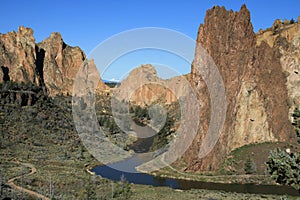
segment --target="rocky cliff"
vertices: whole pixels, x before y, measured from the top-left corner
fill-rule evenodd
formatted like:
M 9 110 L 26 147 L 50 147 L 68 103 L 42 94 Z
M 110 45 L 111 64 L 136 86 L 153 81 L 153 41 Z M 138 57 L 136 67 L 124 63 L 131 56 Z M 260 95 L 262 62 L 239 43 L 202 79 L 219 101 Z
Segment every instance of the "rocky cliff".
M 38 52 L 42 63 L 42 69 L 43 73 L 42 77 L 46 87 L 51 95 L 62 93 L 66 94 L 67 93 L 71 94 L 73 82 L 75 75 L 85 59 L 85 55 L 82 50 L 78 47 L 71 47 L 65 44 L 62 39 L 60 33 L 52 33 L 49 37 L 37 45 Z
M 264 42 L 268 43 L 269 46 L 279 50 L 280 54 L 280 60 L 282 68 L 287 79 L 286 83 L 288 92 L 288 101 L 290 108 L 290 114 L 295 106 L 300 104 L 300 22 L 299 24 L 300 17 L 298 17 L 298 23 L 296 22 L 276 20 L 275 21 L 272 27 L 266 30 L 262 30 L 258 33 L 257 38 L 257 45 L 264 41 Z
M 0 64 L 1 68 L 0 73 L 0 82 L 11 81 L 21 83 L 21 82 L 28 83 L 32 83 L 44 87 L 45 92 L 52 96 L 59 94 L 72 94 L 73 83 L 78 70 L 83 64 L 86 57 L 83 51 L 78 47 L 72 47 L 64 43 L 63 39 L 59 33 L 52 33 L 49 38 L 36 45 L 33 35 L 33 29 L 27 28 L 20 26 L 17 33 L 13 31 L 5 34 L 0 34 Z M 106 88 L 100 79 L 99 82 L 99 87 L 102 89 Z
M 188 75 L 184 76 L 179 76 L 175 77 L 165 80 L 158 77 L 154 66 L 147 64 L 136 68 L 130 72 L 126 79 L 122 81 L 120 86 L 114 90 L 114 94 L 120 99 L 124 99 L 135 104 L 144 106 L 145 105 L 150 105 L 153 103 L 162 103 L 169 104 L 177 101 L 182 97 L 187 95 L 188 89 L 186 88 L 188 84 Z
M 29 28 L 19 27 L 18 32 L 10 32 L 6 34 L 0 34 L 0 63 L 1 67 L 0 74 L 0 82 L 4 81 L 25 82 L 31 82 L 37 84 L 41 84 L 41 80 L 36 71 L 36 49 L 35 40 L 33 36 L 33 30 Z
M 234 149 L 248 144 L 272 141 L 288 141 L 293 137 L 292 129 L 289 120 L 289 101 L 285 68 L 280 61 L 284 60 L 278 49 L 269 45 L 263 41 L 257 46 L 257 38 L 254 32 L 250 19 L 250 13 L 244 4 L 239 12 L 228 11 L 223 7 L 215 7 L 207 11 L 204 24 L 201 24 L 198 33 L 196 52 L 191 72 L 191 81 L 194 86 L 199 92 L 199 99 L 201 104 L 200 123 L 200 127 L 197 136 L 189 150 L 184 157 L 188 164 L 188 169 L 195 171 L 212 171 L 217 170 L 227 154 Z M 223 79 L 226 92 L 227 103 L 226 120 L 219 139 L 216 145 L 210 153 L 203 159 L 198 159 L 199 147 L 208 130 L 210 118 L 210 104 L 209 93 L 203 80 L 197 69 L 201 60 L 200 47 L 204 47 L 213 59 Z

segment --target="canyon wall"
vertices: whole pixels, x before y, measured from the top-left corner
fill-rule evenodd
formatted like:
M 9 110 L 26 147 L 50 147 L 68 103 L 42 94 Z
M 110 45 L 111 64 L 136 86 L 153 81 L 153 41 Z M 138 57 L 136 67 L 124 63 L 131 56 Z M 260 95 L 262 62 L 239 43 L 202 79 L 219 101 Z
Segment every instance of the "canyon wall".
M 197 135 L 192 145 L 185 155 L 184 158 L 188 164 L 188 170 L 197 171 L 213 171 L 219 169 L 220 165 L 227 155 L 233 150 L 237 148 L 248 144 L 272 141 L 289 141 L 294 137 L 293 132 L 289 118 L 289 95 L 287 87 L 288 80 L 285 73 L 284 60 L 278 48 L 273 47 L 262 41 L 257 46 L 257 38 L 252 26 L 250 19 L 250 13 L 244 4 L 239 12 L 228 11 L 223 7 L 216 6 L 207 11 L 204 24 L 201 24 L 198 32 L 196 52 L 191 72 L 191 82 L 199 93 L 199 98 L 201 106 L 200 121 L 200 127 Z M 220 137 L 216 145 L 210 153 L 203 159 L 198 159 L 199 147 L 208 130 L 210 119 L 210 101 L 207 87 L 197 69 L 201 63 L 201 47 L 207 50 L 208 54 L 212 57 L 223 79 L 226 92 L 227 105 L 226 118 Z
M 298 23 L 289 21 L 276 20 L 271 28 L 265 30 L 261 30 L 257 35 L 257 45 L 261 45 L 261 42 L 266 42 L 269 46 L 279 50 L 280 54 L 280 60 L 282 68 L 287 79 L 286 83 L 288 92 L 288 103 L 290 107 L 290 113 L 292 112 L 296 105 L 300 105 L 300 22 L 299 24 L 300 17 L 298 17 Z

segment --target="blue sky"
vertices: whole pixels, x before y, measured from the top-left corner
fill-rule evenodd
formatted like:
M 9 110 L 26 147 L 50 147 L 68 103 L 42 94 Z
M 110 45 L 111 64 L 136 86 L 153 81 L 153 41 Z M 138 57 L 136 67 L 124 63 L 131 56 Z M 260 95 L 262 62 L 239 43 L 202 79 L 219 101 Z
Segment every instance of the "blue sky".
M 5 33 L 13 30 L 17 30 L 18 26 L 22 25 L 33 28 L 35 38 L 38 43 L 49 36 L 51 32 L 60 32 L 65 42 L 72 46 L 79 46 L 88 54 L 95 47 L 106 39 L 123 31 L 136 28 L 147 27 L 161 27 L 175 30 L 185 34 L 193 39 L 196 39 L 198 27 L 204 20 L 206 10 L 215 5 L 223 5 L 228 9 L 239 10 L 242 4 L 246 4 L 251 13 L 251 19 L 256 33 L 261 28 L 270 27 L 275 19 L 296 19 L 300 13 L 300 0 L 294 0 L 283 1 L 273 0 L 258 1 L 248 0 L 234 0 L 230 1 L 226 0 L 182 0 L 178 1 L 170 0 L 104 0 L 93 1 L 89 0 L 84 1 L 74 0 L 28 0 L 30 1 L 12 0 L 1 1 L 1 9 L 0 32 Z M 178 66 L 174 66 L 181 73 L 187 73 L 191 67 L 179 62 Z M 124 71 L 131 67 L 136 66 L 124 66 Z M 106 75 L 108 79 L 113 78 L 114 75 Z M 130 65 L 130 61 L 123 65 Z

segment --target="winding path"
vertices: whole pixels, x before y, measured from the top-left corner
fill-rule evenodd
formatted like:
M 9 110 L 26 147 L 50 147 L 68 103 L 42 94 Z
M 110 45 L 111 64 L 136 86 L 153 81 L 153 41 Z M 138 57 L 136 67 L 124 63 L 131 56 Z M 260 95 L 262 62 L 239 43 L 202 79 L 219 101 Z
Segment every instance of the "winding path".
M 43 195 L 31 190 L 25 188 L 17 185 L 13 182 L 16 180 L 22 178 L 22 174 L 21 176 L 19 176 L 12 178 L 8 180 L 8 185 L 17 190 L 19 190 L 27 193 L 31 196 L 33 196 L 39 199 L 46 200 L 50 200 L 49 198 Z M 37 169 L 32 164 L 28 163 L 22 163 L 18 161 L 14 161 L 13 163 L 20 164 L 31 169 L 30 173 L 29 173 L 25 176 L 31 175 L 35 173 L 36 173 Z

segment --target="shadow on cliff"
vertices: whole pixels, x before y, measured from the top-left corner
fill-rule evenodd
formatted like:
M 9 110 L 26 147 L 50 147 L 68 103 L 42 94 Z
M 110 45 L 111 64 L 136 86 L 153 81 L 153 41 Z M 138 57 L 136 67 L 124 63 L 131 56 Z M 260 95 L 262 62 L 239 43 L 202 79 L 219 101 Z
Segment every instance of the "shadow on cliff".
M 9 70 L 9 68 L 5 66 L 1 66 L 1 67 L 3 74 L 3 81 L 5 82 L 10 81 Z
M 46 96 L 48 94 L 47 89 L 45 85 L 44 76 L 44 63 L 45 53 L 46 51 L 42 48 L 41 48 L 37 45 L 35 46 L 36 58 L 36 62 L 35 60 L 36 67 L 36 71 L 39 76 L 39 81 L 41 88 L 42 86 L 43 92 Z
M 44 83 L 44 66 L 45 50 L 41 48 L 40 48 L 37 46 L 35 46 L 36 56 L 36 62 L 35 60 L 36 68 L 37 72 L 41 80 L 40 79 L 40 83 L 43 87 Z

